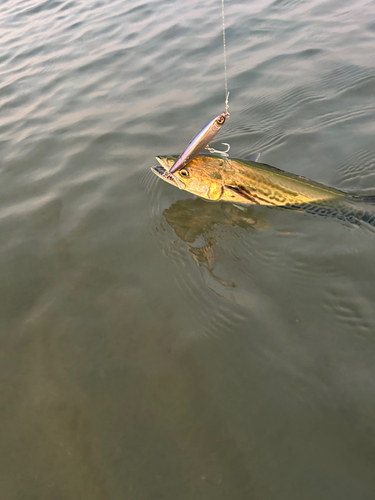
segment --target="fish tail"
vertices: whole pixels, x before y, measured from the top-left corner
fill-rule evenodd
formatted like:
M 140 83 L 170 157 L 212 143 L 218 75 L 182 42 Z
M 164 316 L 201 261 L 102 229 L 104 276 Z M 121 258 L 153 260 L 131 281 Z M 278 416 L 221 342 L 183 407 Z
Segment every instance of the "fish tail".
M 364 198 L 357 197 L 356 199 L 346 200 L 345 202 L 330 204 L 307 204 L 295 205 L 288 208 L 297 208 L 313 215 L 336 219 L 356 225 L 360 225 L 366 223 L 375 228 L 375 196 L 373 197 L 365 197 L 373 199 L 371 202 L 365 202 Z
M 375 227 L 375 195 L 371 195 L 367 196 L 357 196 L 354 203 L 349 203 L 345 211 L 347 216 L 354 218 L 361 223 L 364 222 L 374 227 Z

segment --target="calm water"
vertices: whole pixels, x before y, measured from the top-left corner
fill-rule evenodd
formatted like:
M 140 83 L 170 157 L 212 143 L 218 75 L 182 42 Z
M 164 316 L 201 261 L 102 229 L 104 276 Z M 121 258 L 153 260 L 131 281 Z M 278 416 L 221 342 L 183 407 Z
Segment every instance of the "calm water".
M 224 94 L 221 36 L 221 1 L 63 0 L 2 0 L 0 7 L 0 309 L 0 499 L 261 500 L 362 500 L 375 498 L 375 232 L 368 228 L 266 207 L 242 209 L 225 203 L 209 203 L 182 192 L 156 178 L 149 170 L 155 155 L 179 153 L 196 132 L 223 110 Z M 226 12 L 231 116 L 214 145 L 229 141 L 233 158 L 260 151 L 262 161 L 348 191 L 375 192 L 375 5 L 373 1 L 313 0 L 227 0 Z

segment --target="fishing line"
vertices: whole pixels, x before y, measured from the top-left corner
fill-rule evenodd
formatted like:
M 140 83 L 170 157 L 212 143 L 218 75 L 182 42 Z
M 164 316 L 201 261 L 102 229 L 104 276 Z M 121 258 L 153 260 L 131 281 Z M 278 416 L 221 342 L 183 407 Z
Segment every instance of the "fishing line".
M 224 0 L 222 0 L 222 24 L 223 44 L 224 66 L 225 101 L 225 111 L 212 120 L 196 135 L 183 152 L 169 169 L 168 174 L 172 175 L 181 170 L 192 160 L 198 156 L 205 148 L 212 152 L 221 154 L 225 158 L 227 158 L 230 145 L 224 144 L 228 148 L 224 151 L 215 150 L 209 147 L 210 141 L 214 138 L 230 115 L 229 110 L 229 96 L 227 78 L 226 44 L 225 33 L 225 21 Z M 155 171 L 159 176 L 159 173 Z
M 224 68 L 225 91 L 225 100 L 226 114 L 228 118 L 230 116 L 229 109 L 229 96 L 227 78 L 227 68 L 226 47 L 225 26 L 225 17 L 224 0 L 222 0 L 222 26 L 223 46 Z

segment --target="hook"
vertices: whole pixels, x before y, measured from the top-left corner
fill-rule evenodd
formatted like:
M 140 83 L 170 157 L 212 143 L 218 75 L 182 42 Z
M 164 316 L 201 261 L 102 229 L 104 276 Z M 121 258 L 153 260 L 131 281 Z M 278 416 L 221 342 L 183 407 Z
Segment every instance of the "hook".
M 204 149 L 206 149 L 211 153 L 215 153 L 220 155 L 226 158 L 229 156 L 228 153 L 229 151 L 231 146 L 227 143 L 223 143 L 221 144 L 227 146 L 227 149 L 224 151 L 220 151 L 215 149 L 208 146 Z

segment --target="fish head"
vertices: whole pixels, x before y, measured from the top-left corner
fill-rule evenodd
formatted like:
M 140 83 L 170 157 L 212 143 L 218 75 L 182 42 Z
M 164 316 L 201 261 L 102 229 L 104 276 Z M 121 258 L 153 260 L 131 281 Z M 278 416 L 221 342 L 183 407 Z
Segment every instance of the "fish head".
M 158 156 L 156 158 L 160 165 L 150 168 L 154 173 L 167 182 L 183 190 L 185 190 L 197 196 L 210 200 L 217 201 L 221 199 L 224 189 L 224 185 L 221 173 L 225 161 L 224 159 L 204 156 L 199 156 L 190 161 L 185 167 L 171 174 L 169 171 L 176 161 L 177 156 Z

